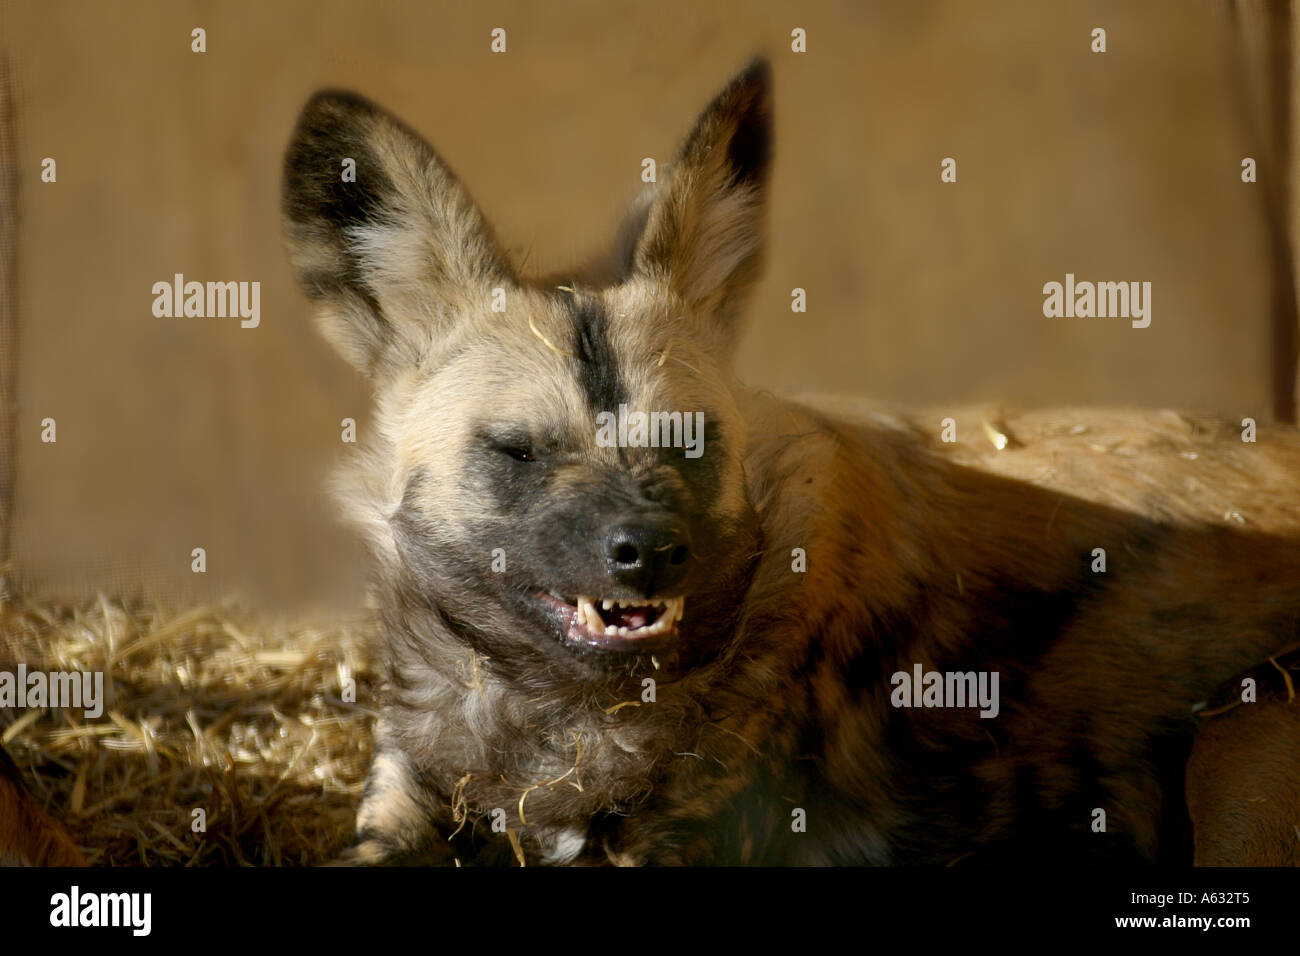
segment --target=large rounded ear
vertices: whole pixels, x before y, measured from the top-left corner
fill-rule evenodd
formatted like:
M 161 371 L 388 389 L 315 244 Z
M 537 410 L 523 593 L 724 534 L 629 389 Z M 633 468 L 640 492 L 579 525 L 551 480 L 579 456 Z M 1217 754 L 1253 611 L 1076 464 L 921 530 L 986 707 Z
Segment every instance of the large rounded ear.
M 321 91 L 306 104 L 285 154 L 282 199 L 283 228 L 290 258 L 305 291 L 317 302 L 317 317 L 323 333 L 354 366 L 376 378 L 418 361 L 458 313 L 489 308 L 492 289 L 512 281 L 510 270 L 490 230 L 469 195 L 426 142 L 393 117 L 362 98 L 346 92 Z
M 700 330 L 728 344 L 734 339 L 737 317 L 760 270 L 763 258 L 767 184 L 772 156 L 772 69 L 765 59 L 757 59 L 733 79 L 702 114 L 644 212 L 644 226 L 631 249 L 631 274 L 652 275 L 667 281 L 671 289 L 707 328 Z

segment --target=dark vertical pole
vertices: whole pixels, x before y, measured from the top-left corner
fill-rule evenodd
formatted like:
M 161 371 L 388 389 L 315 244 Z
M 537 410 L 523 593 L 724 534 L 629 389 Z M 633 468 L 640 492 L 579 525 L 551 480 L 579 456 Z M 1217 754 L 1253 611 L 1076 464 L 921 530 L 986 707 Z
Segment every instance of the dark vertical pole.
M 1265 180 L 1271 187 L 1265 194 L 1274 213 L 1269 216 L 1272 254 L 1274 259 L 1273 286 L 1274 347 L 1273 352 L 1274 412 L 1277 420 L 1295 422 L 1299 412 L 1297 387 L 1300 382 L 1300 317 L 1297 310 L 1296 266 L 1297 222 L 1293 205 L 1296 201 L 1295 164 L 1293 110 L 1293 13 L 1291 0 L 1272 0 L 1266 4 L 1265 45 L 1268 94 L 1266 98 L 1266 120 L 1276 142 L 1276 171 Z
M 1300 18 L 1296 17 L 1292 0 L 1279 0 L 1280 12 L 1278 25 L 1284 60 L 1277 83 L 1279 90 L 1277 109 L 1286 151 L 1287 177 L 1284 188 L 1286 228 L 1288 239 L 1292 281 L 1290 305 L 1290 375 L 1291 421 L 1300 423 L 1300 311 L 1297 307 L 1297 299 L 1300 295 L 1295 282 L 1300 281 L 1300 264 L 1296 260 L 1296 252 L 1300 247 L 1300 217 L 1296 206 L 1300 201 L 1300 185 L 1296 173 L 1296 163 L 1300 155 L 1295 139 L 1300 133 L 1300 124 L 1297 120 L 1297 112 L 1300 108 L 1300 98 L 1297 94 L 1297 83 L 1295 50 L 1300 34 Z
M 1282 421 L 1297 421 L 1297 378 L 1300 374 L 1300 322 L 1297 315 L 1296 263 L 1297 235 L 1293 206 L 1297 184 L 1293 170 L 1293 151 L 1292 41 L 1293 21 L 1291 0 L 1233 0 L 1230 7 L 1236 29 L 1230 41 L 1230 55 L 1239 91 L 1246 143 L 1258 162 L 1258 198 L 1263 202 L 1268 231 L 1271 312 L 1269 376 L 1273 418 Z
M 1269 250 L 1273 320 L 1271 324 L 1269 374 L 1273 395 L 1273 416 L 1280 421 L 1296 421 L 1296 382 L 1300 372 L 1300 326 L 1296 309 L 1296 219 L 1293 208 L 1296 187 L 1291 139 L 1295 129 L 1290 118 L 1295 105 L 1292 93 L 1292 31 L 1294 27 L 1290 0 L 1236 0 L 1232 7 L 1238 29 L 1234 38 L 1234 60 L 1244 100 L 1243 111 L 1250 148 L 1257 153 L 1260 194 L 1269 226 Z
M 0 589 L 8 576 L 12 533 L 12 523 L 17 443 L 16 413 L 17 391 L 16 387 L 18 334 L 16 308 L 17 178 L 17 152 L 14 140 L 15 120 L 8 62 L 0 53 Z

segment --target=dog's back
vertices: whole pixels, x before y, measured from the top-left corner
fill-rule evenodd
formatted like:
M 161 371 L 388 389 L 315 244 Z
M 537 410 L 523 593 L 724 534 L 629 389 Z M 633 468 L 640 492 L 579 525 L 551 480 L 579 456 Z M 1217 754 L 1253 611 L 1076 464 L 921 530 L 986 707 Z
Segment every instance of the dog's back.
M 1197 711 L 1220 683 L 1300 639 L 1300 509 L 1293 507 L 1300 482 L 1300 440 L 1290 427 L 1264 429 L 1245 442 L 1239 426 L 1165 413 L 1064 410 L 1004 418 L 984 409 L 905 420 L 889 413 L 853 414 L 841 402 L 835 419 L 758 399 L 749 472 L 759 490 L 768 553 L 751 596 L 770 611 L 797 607 L 799 619 L 772 643 L 793 652 L 791 667 L 814 658 L 806 716 L 827 741 L 813 764 L 839 802 L 829 812 L 846 822 L 850 806 L 872 806 L 872 817 L 894 821 L 859 839 L 895 849 L 876 853 L 876 862 L 942 862 L 978 847 L 977 857 L 1077 851 L 1089 856 L 1191 861 L 1183 794 L 1184 767 L 1198 729 Z M 888 678 L 920 665 L 924 671 L 998 673 L 1002 703 L 997 719 L 983 720 L 971 709 L 897 708 Z M 1284 727 L 1294 714 L 1274 702 L 1250 729 L 1251 760 L 1269 768 L 1272 784 L 1246 813 L 1281 820 L 1300 792 L 1300 769 L 1279 755 L 1298 739 Z M 790 575 L 788 558 L 795 547 L 807 552 L 807 574 Z M 755 733 L 764 740 L 797 742 L 775 722 Z M 1200 760 L 1221 764 L 1224 754 L 1204 742 Z M 1218 840 L 1203 813 L 1201 843 Z

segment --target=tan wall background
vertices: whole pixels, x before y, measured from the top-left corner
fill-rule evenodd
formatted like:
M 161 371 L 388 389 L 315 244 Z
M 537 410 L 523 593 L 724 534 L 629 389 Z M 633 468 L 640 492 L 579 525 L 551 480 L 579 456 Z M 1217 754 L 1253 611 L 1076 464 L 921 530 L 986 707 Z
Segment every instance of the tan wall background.
M 926 406 L 967 400 L 1164 405 L 1271 419 L 1277 245 L 1268 225 L 1280 202 L 1276 143 L 1243 98 L 1260 54 L 1243 55 L 1225 3 L 1155 2 L 694 3 L 143 2 L 16 2 L 3 7 L 0 48 L 12 68 L 18 177 L 16 478 L 11 561 L 25 585 L 39 590 L 156 587 L 175 594 L 250 586 L 278 596 L 350 596 L 358 579 L 349 535 L 333 527 L 323 477 L 344 454 L 339 419 L 365 419 L 367 388 L 315 335 L 281 249 L 277 209 L 281 154 L 301 103 L 319 86 L 351 87 L 383 104 L 424 133 L 467 183 L 507 246 L 538 272 L 562 267 L 601 249 L 638 187 L 641 157 L 669 158 L 700 107 L 756 51 L 773 56 L 777 83 L 777 149 L 769 267 L 738 364 L 746 379 L 780 391 L 841 390 Z M 1124 320 L 1043 318 L 1041 285 L 1069 272 L 1086 279 L 1152 281 L 1152 327 L 1135 331 Z M 261 327 L 241 330 L 236 319 L 155 319 L 151 285 L 180 271 L 189 279 L 262 282 Z M 1260 159 L 1259 185 L 1240 182 L 1241 157 Z M 208 549 L 208 575 L 190 574 L 192 547 Z M 941 158 L 957 158 L 958 183 L 939 182 Z M 489 31 L 507 28 L 508 53 L 489 52 Z M 808 314 L 789 311 L 793 286 L 808 290 Z M 791 28 L 807 29 L 808 53 L 789 52 Z M 1106 28 L 1109 52 L 1091 54 L 1089 32 Z M 40 443 L 42 418 L 57 419 L 58 443 Z M 191 53 L 190 30 L 207 29 L 207 53 Z M 58 183 L 42 184 L 39 164 L 57 159 Z

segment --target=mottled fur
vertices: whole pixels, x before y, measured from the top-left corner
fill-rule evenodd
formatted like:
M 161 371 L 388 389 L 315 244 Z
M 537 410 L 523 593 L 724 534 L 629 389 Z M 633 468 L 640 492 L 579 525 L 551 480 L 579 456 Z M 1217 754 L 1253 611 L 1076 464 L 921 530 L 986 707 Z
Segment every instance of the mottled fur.
M 989 410 L 916 416 L 780 401 L 737 384 L 728 367 L 741 309 L 760 265 L 771 124 L 770 69 L 755 63 L 706 108 L 674 164 L 642 201 L 606 271 L 532 281 L 514 273 L 464 190 L 427 145 L 390 116 L 351 94 L 320 93 L 307 105 L 286 157 L 284 211 L 290 254 L 331 341 L 375 382 L 377 410 L 363 465 L 352 472 L 344 497 L 372 546 L 384 626 L 387 689 L 374 762 L 349 861 L 381 863 L 914 863 L 1191 859 L 1182 779 L 1201 704 L 1221 682 L 1300 637 L 1300 442 L 1292 429 L 1265 429 L 1252 445 L 1233 427 L 1166 414 L 1073 411 L 994 417 Z M 610 579 L 597 547 L 603 528 L 626 517 L 671 522 L 692 545 L 681 634 L 655 654 L 578 650 L 550 631 L 527 604 L 533 590 L 632 597 Z M 674 449 L 603 448 L 595 442 L 595 414 L 623 402 L 640 409 L 704 410 L 709 429 L 704 457 L 691 462 Z M 889 675 L 918 663 L 929 669 L 998 671 L 1002 713 L 989 721 L 970 710 L 893 708 Z M 1007 451 L 992 448 L 982 418 L 1012 436 Z M 940 418 L 956 417 L 958 443 L 939 442 Z M 357 182 L 340 181 L 341 158 L 357 159 Z M 1093 573 L 1093 548 L 1107 549 L 1106 573 Z M 1095 809 L 1106 810 L 1106 832 L 1093 832 Z M 792 569 L 793 549 L 806 553 L 806 572 Z M 493 289 L 504 291 L 505 312 L 492 312 Z M 505 551 L 507 570 L 492 571 L 495 548 Z M 654 702 L 642 698 L 646 677 L 657 682 Z

